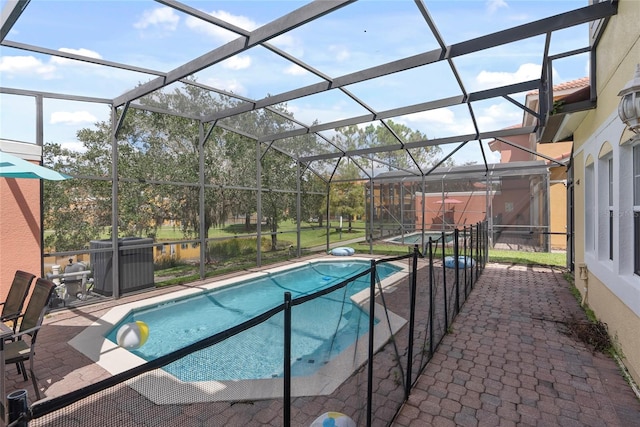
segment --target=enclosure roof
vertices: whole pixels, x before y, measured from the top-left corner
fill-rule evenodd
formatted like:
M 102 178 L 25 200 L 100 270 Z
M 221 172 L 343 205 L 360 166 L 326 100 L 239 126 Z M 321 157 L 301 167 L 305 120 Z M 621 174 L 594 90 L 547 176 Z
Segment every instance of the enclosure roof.
M 548 173 L 549 164 L 544 161 L 518 161 L 520 162 L 501 163 L 491 164 L 486 167 L 481 164 L 446 167 L 438 167 L 432 170 L 424 179 L 427 181 L 434 181 L 446 179 L 468 179 L 482 181 L 493 178 L 530 176 Z M 378 174 L 374 179 L 375 182 L 381 182 L 420 181 L 422 178 L 416 170 L 412 176 L 408 176 L 405 171 L 391 171 Z
M 485 170 L 495 161 L 485 145 L 490 140 L 521 134 L 534 134 L 544 128 L 553 98 L 553 81 L 570 81 L 584 76 L 594 43 L 589 34 L 590 24 L 604 22 L 617 11 L 617 1 L 559 1 L 549 2 L 525 1 L 449 2 L 421 0 L 263 1 L 214 2 L 190 0 L 143 0 L 132 2 L 83 1 L 67 2 L 4 0 L 0 33 L 0 62 L 3 72 L 0 94 L 4 106 L 2 128 L 45 128 L 47 142 L 58 138 L 52 128 L 66 119 L 53 119 L 55 112 L 73 123 L 79 112 L 90 113 L 94 104 L 115 106 L 120 115 L 129 107 L 152 109 L 143 100 L 156 94 L 195 86 L 233 101 L 231 106 L 213 111 L 168 108 L 165 112 L 195 119 L 253 138 L 268 147 L 285 153 L 314 169 L 327 170 L 338 167 L 344 157 L 361 164 L 364 159 L 378 162 L 377 169 L 391 166 L 384 160 L 390 152 L 403 152 L 413 159 L 429 147 L 440 147 L 439 163 L 451 157 L 457 164 L 475 161 Z M 384 133 L 375 143 L 354 145 L 335 137 L 337 127 L 378 125 Z M 283 125 L 276 131 L 240 126 L 241 118 L 253 112 L 278 116 Z M 19 98 L 27 96 L 37 99 L 32 123 L 25 126 Z M 528 111 L 524 104 L 525 93 L 535 90 L 542 94 L 539 112 Z M 513 128 L 527 111 L 538 119 L 534 126 Z M 419 174 L 437 173 L 434 166 L 416 163 L 404 171 L 417 170 Z M 0 137 L 42 143 L 45 137 L 39 129 L 32 138 L 11 137 L 3 131 Z M 400 124 L 419 133 L 399 133 L 393 124 Z M 302 151 L 299 138 L 310 138 L 313 144 Z M 372 177 L 378 172 L 361 168 L 364 174 Z M 514 166 L 492 166 L 491 171 L 496 171 Z M 7 102 L 15 107 L 5 114 Z M 286 105 L 286 113 L 276 107 Z

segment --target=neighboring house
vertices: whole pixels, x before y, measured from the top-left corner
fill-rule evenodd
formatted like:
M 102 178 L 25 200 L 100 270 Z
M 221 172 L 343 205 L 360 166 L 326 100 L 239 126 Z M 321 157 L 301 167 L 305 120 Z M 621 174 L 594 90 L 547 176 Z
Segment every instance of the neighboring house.
M 16 270 L 21 270 L 29 272 L 39 277 L 42 275 L 41 268 L 42 251 L 41 244 L 41 192 L 40 179 L 24 179 L 4 178 L 0 177 L 0 240 L 0 301 L 4 301 Z M 34 144 L 29 144 L 5 140 L 0 140 L 0 150 L 40 165 L 41 157 L 41 147 Z
M 582 116 L 578 114 L 552 114 L 548 119 L 538 142 L 535 146 L 535 151 L 545 156 L 549 166 L 550 178 L 549 185 L 550 217 L 549 226 L 551 250 L 567 250 L 568 246 L 569 234 L 568 224 L 572 220 L 568 217 L 567 200 L 567 170 L 573 146 L 572 133 L 568 129 L 580 122 Z M 570 105 L 579 105 L 590 102 L 590 80 L 587 76 L 586 77 L 554 85 L 552 93 L 555 112 Z M 537 90 L 527 94 L 525 105 L 536 112 L 539 108 L 539 94 Z M 535 124 L 536 118 L 531 114 L 525 112 L 522 126 L 528 126 Z M 535 140 L 535 136 L 531 134 L 531 140 Z M 570 259 L 567 264 L 572 264 Z
M 545 137 L 553 131 L 553 139 L 548 141 L 543 140 L 539 144 L 535 134 L 515 136 L 489 142 L 489 146 L 492 151 L 500 153 L 500 163 L 507 163 L 536 160 L 546 160 L 549 170 L 548 182 L 543 182 L 531 189 L 531 195 L 534 201 L 531 208 L 536 210 L 529 215 L 533 218 L 547 218 L 548 227 L 537 239 L 541 245 L 553 250 L 567 250 L 567 224 L 567 168 L 571 153 L 572 147 L 571 133 L 566 134 L 557 131 L 560 127 L 566 132 L 565 119 L 578 121 L 576 117 L 565 115 L 561 118 L 557 115 L 551 115 L 545 128 Z M 553 103 L 557 109 L 585 99 L 589 99 L 590 91 L 590 79 L 586 77 L 553 86 Z M 539 108 L 539 91 L 532 91 L 527 94 L 524 106 L 536 112 Z M 528 127 L 536 124 L 536 117 L 525 111 L 522 124 L 513 127 Z M 514 224 L 520 223 L 515 220 Z
M 555 142 L 573 134 L 574 147 L 571 168 L 569 172 L 569 193 L 574 195 L 573 205 L 574 239 L 572 251 L 575 255 L 575 285 L 582 295 L 583 301 L 606 326 L 626 366 L 635 381 L 640 381 L 640 274 L 640 136 L 633 132 L 619 117 L 620 91 L 628 85 L 635 86 L 635 102 L 627 104 L 626 115 L 631 116 L 640 114 L 640 69 L 637 73 L 635 83 L 631 82 L 640 60 L 640 10 L 637 0 L 619 0 L 618 13 L 605 21 L 593 23 L 591 27 L 595 53 L 591 58 L 593 90 L 589 99 L 566 100 L 549 118 L 545 127 L 540 134 L 543 142 Z M 581 110 L 578 106 L 590 102 L 592 106 Z
M 567 247 L 568 233 L 567 184 L 567 166 L 570 159 L 573 142 L 569 141 L 566 142 L 559 142 L 552 144 L 537 144 L 537 152 L 563 164 L 561 165 L 547 159 L 547 164 L 549 168 L 549 186 L 548 190 L 549 206 L 549 232 L 550 250 L 566 251 Z
M 491 242 L 507 249 L 544 251 L 549 249 L 548 236 L 538 232 L 547 230 L 548 218 L 546 212 L 548 203 L 543 190 L 548 179 L 548 166 L 545 161 L 531 160 L 488 165 L 488 169 L 482 164 L 478 164 L 438 168 L 425 177 L 407 175 L 405 171 L 384 172 L 373 178 L 373 191 L 366 191 L 374 196 L 373 204 L 367 196 L 366 207 L 373 206 L 373 220 L 374 238 L 386 237 L 416 231 L 449 231 L 471 225 L 484 220 L 488 221 Z M 366 219 L 369 225 L 370 218 L 368 210 Z

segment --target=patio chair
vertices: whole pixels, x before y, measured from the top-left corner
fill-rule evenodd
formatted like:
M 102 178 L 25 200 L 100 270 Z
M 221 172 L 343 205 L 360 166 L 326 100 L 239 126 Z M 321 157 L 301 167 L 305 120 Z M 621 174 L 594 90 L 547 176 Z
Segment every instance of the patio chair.
M 15 333 L 17 325 L 16 321 L 19 317 L 21 313 L 32 282 L 35 277 L 33 274 L 19 270 L 17 270 L 15 274 L 7 296 L 6 300 L 0 304 L 2 307 L 2 311 L 0 314 L 0 322 L 11 322 L 13 331 Z
M 29 369 L 37 399 L 41 399 L 33 367 L 35 351 L 36 339 L 38 332 L 41 327 L 44 315 L 48 307 L 48 303 L 51 296 L 55 290 L 56 286 L 53 282 L 39 277 L 36 282 L 30 299 L 24 312 L 20 317 L 19 327 L 16 334 L 11 337 L 12 341 L 5 342 L 5 364 L 17 364 L 26 382 L 28 380 L 24 364 L 25 361 L 29 361 Z M 28 341 L 24 339 L 27 335 L 30 337 Z

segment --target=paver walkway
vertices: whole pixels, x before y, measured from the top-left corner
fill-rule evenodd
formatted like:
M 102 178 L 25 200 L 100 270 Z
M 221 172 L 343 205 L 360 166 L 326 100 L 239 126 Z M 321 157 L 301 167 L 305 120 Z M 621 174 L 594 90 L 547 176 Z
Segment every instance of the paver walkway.
M 433 358 L 424 371 L 394 424 L 399 427 L 434 426 L 625 426 L 640 426 L 640 402 L 624 379 L 614 361 L 608 356 L 593 352 L 571 334 L 566 321 L 586 318 L 560 272 L 545 268 L 489 264 Z

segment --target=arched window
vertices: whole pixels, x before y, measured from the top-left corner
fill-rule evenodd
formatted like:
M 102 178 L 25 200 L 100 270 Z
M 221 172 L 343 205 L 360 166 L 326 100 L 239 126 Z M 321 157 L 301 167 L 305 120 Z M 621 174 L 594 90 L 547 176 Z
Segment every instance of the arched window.
M 613 149 L 610 143 L 606 142 L 602 146 L 599 154 L 598 173 L 598 243 L 600 259 L 605 259 L 614 260 L 614 255 L 614 166 Z
M 595 180 L 594 159 L 590 154 L 587 158 L 585 165 L 585 181 L 584 185 L 585 199 L 585 250 L 591 252 L 595 251 L 596 221 L 596 195 Z

